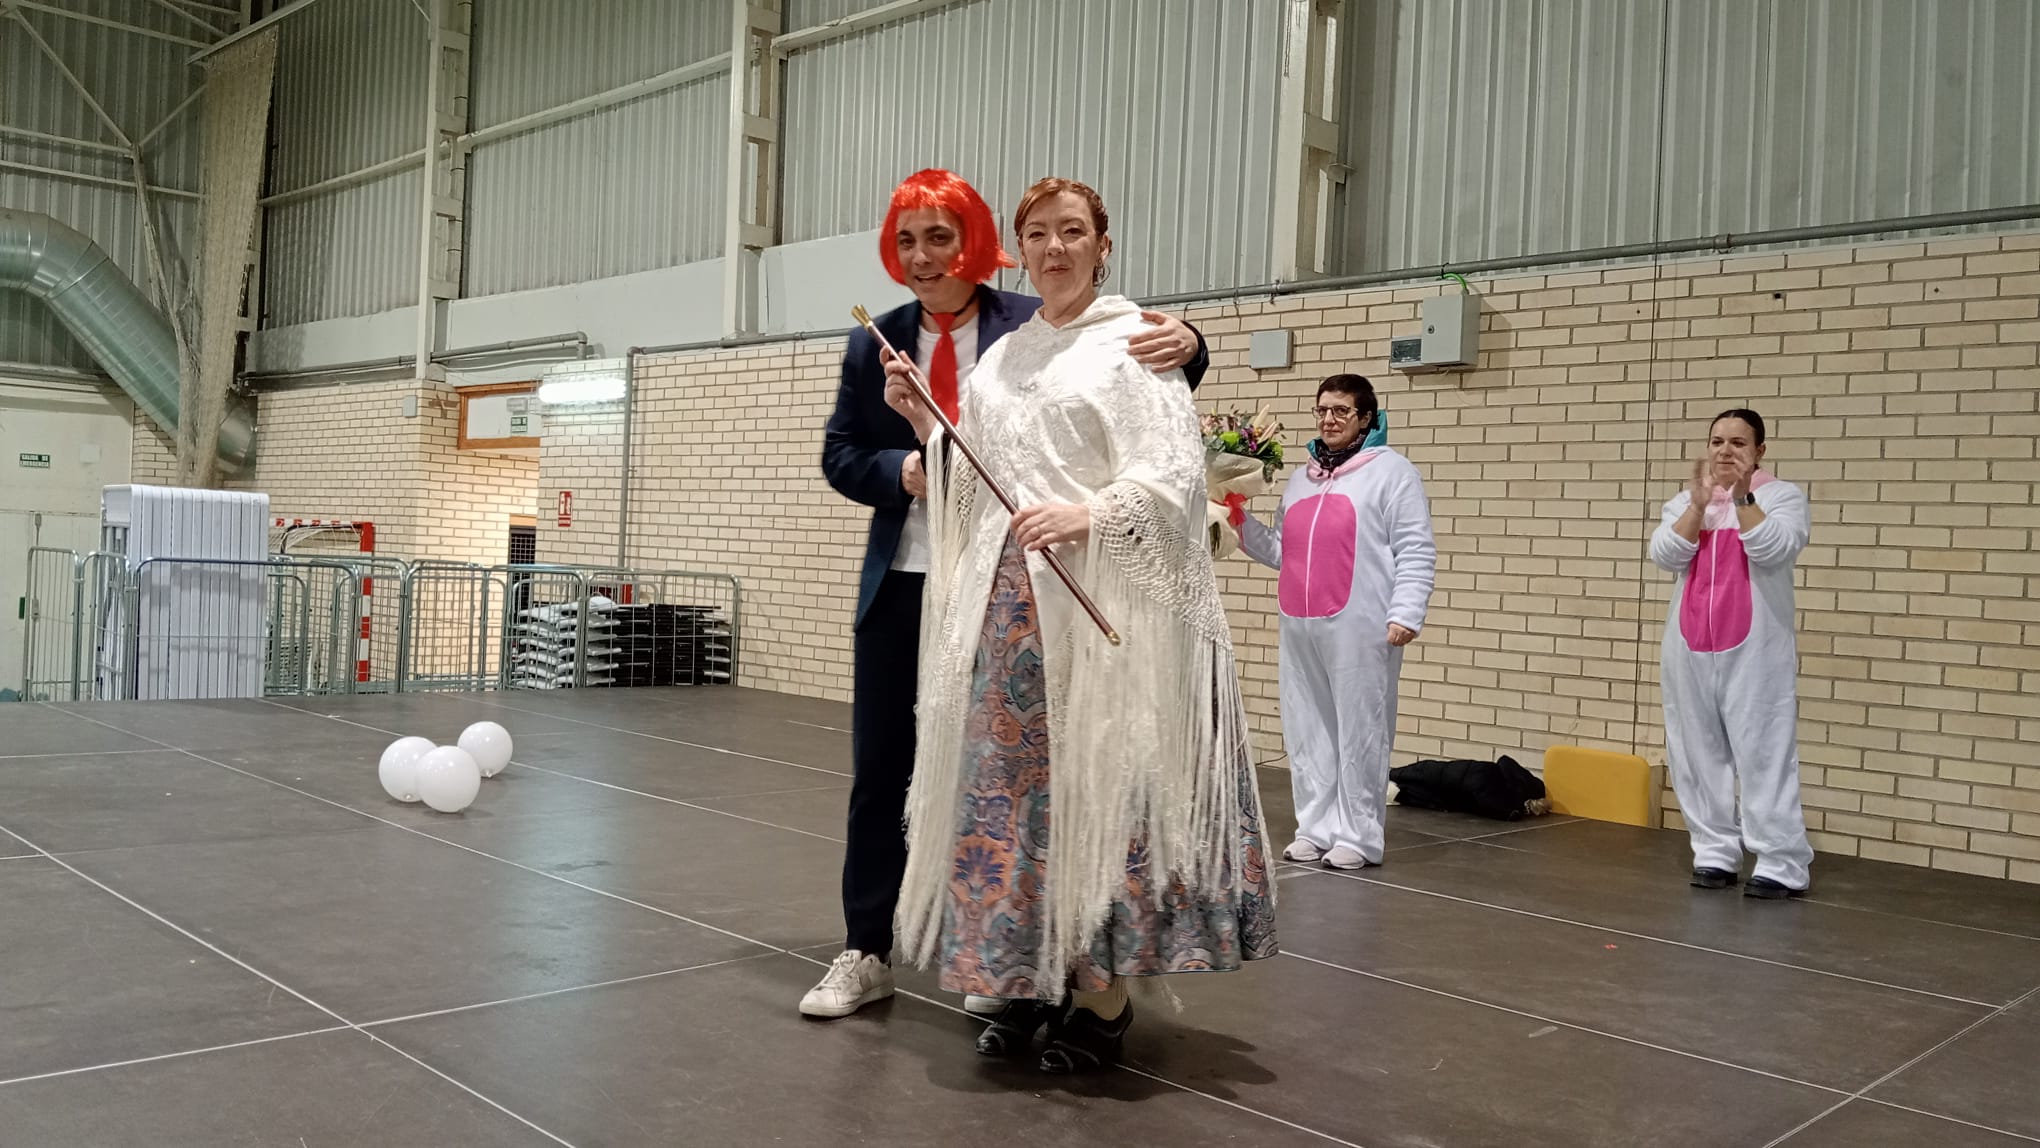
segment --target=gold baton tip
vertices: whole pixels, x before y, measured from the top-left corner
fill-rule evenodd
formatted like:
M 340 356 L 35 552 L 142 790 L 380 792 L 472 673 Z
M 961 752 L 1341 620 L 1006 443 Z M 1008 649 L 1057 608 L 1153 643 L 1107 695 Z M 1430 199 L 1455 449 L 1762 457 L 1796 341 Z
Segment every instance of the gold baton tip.
M 1110 644 L 1116 647 L 1121 645 L 1122 641 L 1120 635 L 1114 630 L 1108 630 L 1106 635 Z

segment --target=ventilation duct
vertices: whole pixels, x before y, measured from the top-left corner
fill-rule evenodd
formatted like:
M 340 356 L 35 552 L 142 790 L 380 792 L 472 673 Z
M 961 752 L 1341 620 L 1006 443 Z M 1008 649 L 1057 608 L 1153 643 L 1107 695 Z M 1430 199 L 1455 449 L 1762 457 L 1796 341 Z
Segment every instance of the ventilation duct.
M 0 208 L 0 288 L 20 289 L 44 301 L 63 324 L 147 416 L 175 440 L 179 413 L 179 353 L 170 325 L 127 276 L 86 236 L 46 215 Z M 256 429 L 246 407 L 229 407 L 220 429 L 217 450 L 223 470 L 241 471 L 251 460 Z

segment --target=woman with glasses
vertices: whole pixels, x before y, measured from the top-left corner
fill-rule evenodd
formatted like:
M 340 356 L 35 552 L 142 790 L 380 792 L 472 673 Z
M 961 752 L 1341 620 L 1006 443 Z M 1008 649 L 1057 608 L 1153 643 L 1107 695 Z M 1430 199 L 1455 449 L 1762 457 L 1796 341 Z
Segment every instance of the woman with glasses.
M 1415 466 L 1385 445 L 1370 445 L 1367 437 L 1377 421 L 1378 403 L 1370 381 L 1358 375 L 1338 374 L 1323 380 L 1314 411 L 1321 436 L 1309 444 L 1310 462 L 1290 478 L 1272 528 L 1249 516 L 1242 527 L 1241 548 L 1249 557 L 1280 571 L 1280 699 L 1299 830 L 1284 859 L 1353 870 L 1381 862 L 1384 848 L 1384 813 L 1403 649 L 1421 630 L 1433 586 L 1436 554 L 1426 497 Z

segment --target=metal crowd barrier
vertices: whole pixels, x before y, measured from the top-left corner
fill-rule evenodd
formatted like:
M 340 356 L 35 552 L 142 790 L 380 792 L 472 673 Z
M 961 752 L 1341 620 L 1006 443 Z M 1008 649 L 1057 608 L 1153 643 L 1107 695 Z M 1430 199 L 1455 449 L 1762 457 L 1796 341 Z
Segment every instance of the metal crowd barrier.
M 366 556 L 272 556 L 266 561 L 147 560 L 130 570 L 121 554 L 37 548 L 30 553 L 23 662 L 24 696 L 32 700 L 233 697 L 445 690 L 546 689 L 735 683 L 741 636 L 741 589 L 734 576 L 696 572 L 543 564 L 487 566 Z

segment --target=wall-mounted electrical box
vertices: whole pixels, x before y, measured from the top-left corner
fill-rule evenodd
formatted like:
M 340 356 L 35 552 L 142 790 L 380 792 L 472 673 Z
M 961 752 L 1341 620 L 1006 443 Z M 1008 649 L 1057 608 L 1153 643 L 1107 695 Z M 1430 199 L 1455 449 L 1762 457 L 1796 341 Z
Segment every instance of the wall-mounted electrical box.
M 1410 373 L 1421 373 L 1474 366 L 1478 359 L 1480 296 L 1470 293 L 1443 295 L 1424 300 L 1421 305 L 1423 332 L 1420 336 L 1390 339 L 1390 369 Z

